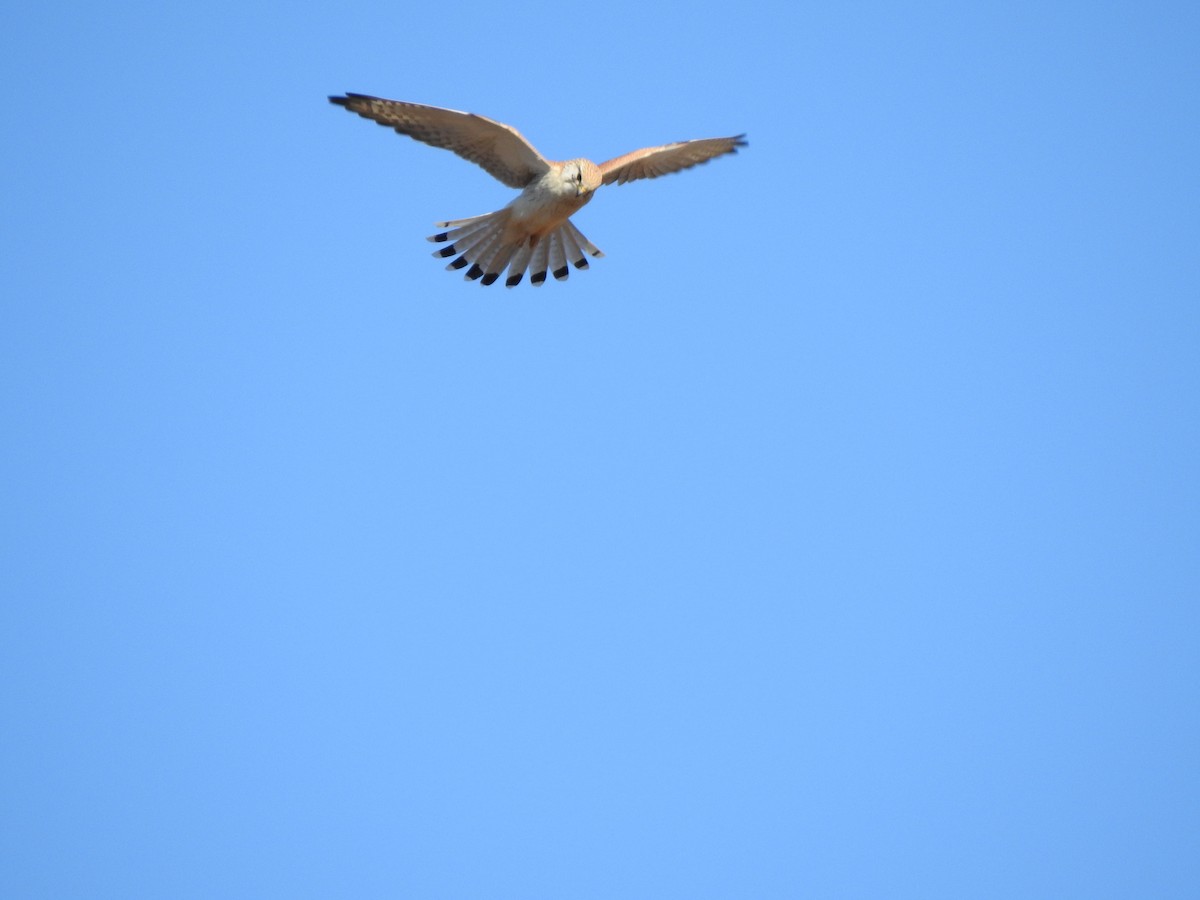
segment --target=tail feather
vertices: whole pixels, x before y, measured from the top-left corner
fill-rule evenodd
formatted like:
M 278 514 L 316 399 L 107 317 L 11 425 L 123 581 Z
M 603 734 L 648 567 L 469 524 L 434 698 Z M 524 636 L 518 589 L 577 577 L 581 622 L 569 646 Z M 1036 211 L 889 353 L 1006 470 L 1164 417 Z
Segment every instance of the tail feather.
M 509 241 L 497 248 L 485 267 L 486 273 L 483 279 L 483 284 L 489 285 L 495 282 L 510 264 L 514 256 L 519 252 L 523 245 L 528 244 L 528 239 L 521 241 Z
M 581 233 L 571 220 L 567 220 L 564 224 L 564 228 L 570 231 L 573 238 L 582 252 L 595 258 L 600 258 L 605 255 Z M 581 257 L 572 261 L 577 268 L 587 269 L 588 266 L 586 258 Z
M 445 266 L 449 271 L 466 269 L 464 275 L 467 280 L 481 280 L 484 285 L 491 285 L 507 270 L 506 286 L 512 287 L 520 282 L 528 269 L 532 285 L 541 286 L 550 273 L 558 280 L 567 280 L 571 265 L 581 269 L 588 268 L 587 256 L 599 257 L 604 255 L 583 236 L 570 220 L 565 221 L 552 231 L 536 236 L 525 233 L 511 221 L 511 209 L 506 208 L 484 215 L 437 223 L 437 227 L 445 230 L 428 237 L 429 242 L 445 244 L 431 254 L 438 258 L 456 257 Z
M 488 231 L 494 223 L 482 220 L 487 218 L 481 217 L 477 220 L 468 220 L 469 223 L 441 233 L 430 236 L 426 239 L 431 242 L 450 242 L 456 244 L 461 244 Z
M 435 227 L 442 228 L 459 228 L 474 223 L 479 223 L 496 214 L 494 212 L 455 220 L 451 220 L 435 223 Z M 434 241 L 440 239 L 436 236 L 430 236 L 429 240 Z
M 433 255 L 444 257 L 459 254 L 459 259 L 464 259 L 469 262 L 474 261 L 482 244 L 486 243 L 489 239 L 489 235 L 485 233 L 470 236 L 460 240 L 438 251 Z M 461 267 L 450 263 L 455 268 Z
M 466 259 L 470 264 L 470 268 L 462 276 L 468 281 L 474 281 L 484 275 L 484 266 L 479 265 L 480 259 L 487 259 L 487 255 L 500 239 L 497 234 L 488 234 L 475 246 L 471 248 L 469 253 L 463 253 L 460 259 Z
M 535 245 L 529 264 L 531 285 L 540 286 L 546 281 L 546 263 L 549 239 L 544 238 Z
M 459 255 L 446 266 L 447 271 L 463 269 L 469 264 L 474 264 L 465 274 L 466 279 L 474 280 L 485 274 L 478 266 L 478 261 L 483 253 L 503 236 L 510 214 L 508 208 L 475 217 L 438 223 L 438 227 L 446 227 L 450 230 L 427 237 L 430 242 L 446 242 L 447 246 L 437 249 L 432 255 L 442 258 Z
M 566 280 L 569 274 L 569 269 L 567 265 L 564 244 L 564 231 L 561 227 L 549 235 L 551 243 L 548 253 L 548 267 L 556 280 Z
M 564 227 L 560 231 L 565 257 L 565 261 L 577 265 L 576 260 L 583 260 L 582 252 L 574 235 L 572 230 Z M 585 260 L 583 268 L 587 268 Z
M 480 249 L 479 254 L 467 277 L 473 280 L 482 277 L 483 285 L 489 285 L 497 279 L 500 273 L 494 270 L 494 264 L 500 257 L 509 256 L 515 247 L 511 239 L 502 232 L 497 235 L 484 247 Z
M 526 239 L 518 248 L 509 265 L 509 275 L 505 283 L 507 287 L 514 287 L 521 281 L 537 245 L 530 239 Z
M 482 248 L 480 245 L 487 241 L 486 235 L 465 244 L 456 244 L 446 248 L 449 252 L 444 255 L 458 254 L 459 255 L 446 266 L 447 271 L 456 270 L 476 261 Z

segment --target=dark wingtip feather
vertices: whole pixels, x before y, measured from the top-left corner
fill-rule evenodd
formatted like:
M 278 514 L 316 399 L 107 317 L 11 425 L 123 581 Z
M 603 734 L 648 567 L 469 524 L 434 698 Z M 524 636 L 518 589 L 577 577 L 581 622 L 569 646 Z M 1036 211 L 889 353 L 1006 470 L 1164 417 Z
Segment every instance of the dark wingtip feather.
M 569 268 L 565 265 L 555 271 L 554 269 L 553 275 L 556 280 L 567 280 L 569 273 Z
M 499 272 L 490 272 L 483 277 L 481 283 L 484 285 L 492 285 L 499 277 Z
M 522 279 L 524 273 L 520 273 L 510 276 L 505 283 L 506 287 L 511 288 L 519 284 Z
M 541 271 L 532 274 L 530 280 L 532 285 L 539 286 L 545 282 L 547 275 L 546 271 Z
M 578 269 L 588 269 L 589 265 L 586 259 L 581 257 L 573 262 L 574 266 Z
M 447 269 L 461 269 L 467 265 L 467 261 L 464 257 L 460 257 L 451 262 L 447 267 Z
M 465 278 L 471 280 L 478 280 L 484 273 L 483 269 L 476 263 L 471 265 L 471 267 L 465 274 Z
M 373 96 L 350 92 L 347 92 L 343 95 L 330 95 L 328 98 L 330 102 L 336 105 L 347 107 L 356 100 L 367 100 L 367 101 L 379 99 Z
M 448 257 L 453 255 L 457 252 L 455 247 L 452 245 L 436 250 L 433 255 L 436 257 Z

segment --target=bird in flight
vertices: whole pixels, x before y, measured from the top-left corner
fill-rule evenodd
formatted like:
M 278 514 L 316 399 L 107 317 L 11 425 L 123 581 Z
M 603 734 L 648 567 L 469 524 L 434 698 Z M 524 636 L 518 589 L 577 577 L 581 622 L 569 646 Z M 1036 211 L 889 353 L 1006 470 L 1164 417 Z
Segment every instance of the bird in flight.
M 516 129 L 481 115 L 352 93 L 329 97 L 330 102 L 432 146 L 447 149 L 478 165 L 506 185 L 522 192 L 504 208 L 481 216 L 435 223 L 441 231 L 427 240 L 447 244 L 432 255 L 442 258 L 455 257 L 447 266 L 448 271 L 466 268 L 465 278 L 491 285 L 507 270 L 506 287 L 517 286 L 528 269 L 534 286 L 544 284 L 548 272 L 560 281 L 569 277 L 569 263 L 580 269 L 588 268 L 587 258 L 604 255 L 569 221 L 572 215 L 590 201 L 595 190 L 604 185 L 657 177 L 686 169 L 746 146 L 745 135 L 686 141 L 638 150 L 597 165 L 583 158 L 560 162 L 546 160 Z

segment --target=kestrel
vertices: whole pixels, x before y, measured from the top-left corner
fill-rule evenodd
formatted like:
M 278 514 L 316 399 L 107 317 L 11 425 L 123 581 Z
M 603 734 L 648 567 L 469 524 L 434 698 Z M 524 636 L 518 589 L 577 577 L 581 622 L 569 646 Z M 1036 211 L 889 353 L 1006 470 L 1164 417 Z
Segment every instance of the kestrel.
M 435 223 L 441 231 L 427 240 L 447 244 L 432 255 L 443 258 L 456 256 L 446 270 L 468 268 L 464 278 L 491 285 L 507 270 L 506 287 L 516 286 L 529 268 L 531 284 L 542 285 L 549 271 L 558 281 L 568 278 L 568 262 L 580 269 L 588 268 L 587 256 L 598 257 L 604 255 L 569 221 L 572 215 L 590 201 L 595 190 L 603 185 L 656 177 L 686 169 L 746 145 L 745 135 L 678 142 L 634 151 L 598 165 L 584 158 L 558 162 L 546 160 L 515 128 L 476 114 L 352 93 L 328 98 L 331 102 L 417 140 L 449 150 L 478 165 L 507 186 L 521 190 L 521 194 L 504 208 L 481 216 Z

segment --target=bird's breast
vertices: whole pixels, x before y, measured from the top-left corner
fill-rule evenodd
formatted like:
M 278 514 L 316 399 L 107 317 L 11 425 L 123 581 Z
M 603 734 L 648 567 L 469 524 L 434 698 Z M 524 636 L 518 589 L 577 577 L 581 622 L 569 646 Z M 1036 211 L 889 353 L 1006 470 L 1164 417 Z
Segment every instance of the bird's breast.
M 578 195 L 574 186 L 563 181 L 556 173 L 552 172 L 527 186 L 510 205 L 514 220 L 521 222 L 533 233 L 550 229 L 568 218 L 591 199 L 591 192 Z

